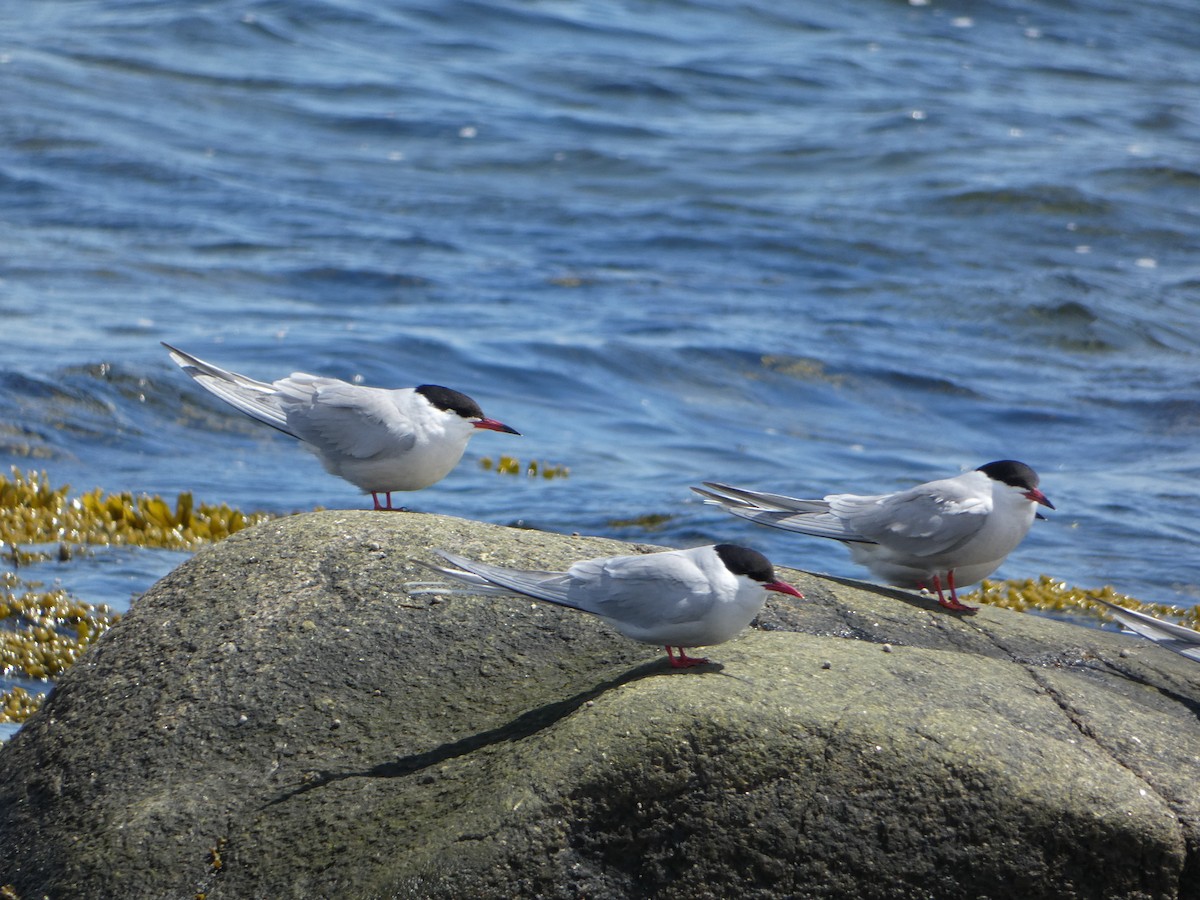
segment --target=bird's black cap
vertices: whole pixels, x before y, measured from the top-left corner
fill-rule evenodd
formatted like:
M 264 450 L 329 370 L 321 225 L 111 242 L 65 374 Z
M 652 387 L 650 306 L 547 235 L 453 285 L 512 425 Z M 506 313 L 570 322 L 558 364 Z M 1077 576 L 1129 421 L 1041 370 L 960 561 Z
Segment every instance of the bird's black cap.
M 765 556 L 759 552 L 745 547 L 729 544 L 719 544 L 713 548 L 732 574 L 737 575 L 745 575 L 756 581 L 768 584 L 776 581 L 773 566 Z
M 425 384 L 416 387 L 415 391 L 425 397 L 427 401 L 437 409 L 455 413 L 465 419 L 477 418 L 484 419 L 484 414 L 478 403 L 463 393 L 442 386 Z
M 979 467 L 977 471 L 982 471 L 994 480 L 999 481 L 1010 486 L 1027 490 L 1036 490 L 1039 483 L 1039 476 L 1031 467 L 1024 463 L 1013 460 L 1001 460 L 988 463 Z

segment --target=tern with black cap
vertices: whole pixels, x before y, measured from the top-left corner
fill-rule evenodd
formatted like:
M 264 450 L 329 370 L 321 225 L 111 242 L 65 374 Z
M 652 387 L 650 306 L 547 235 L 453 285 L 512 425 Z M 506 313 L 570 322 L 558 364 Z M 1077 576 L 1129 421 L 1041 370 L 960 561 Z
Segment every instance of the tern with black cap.
M 819 499 L 802 499 L 708 482 L 694 490 L 708 502 L 719 505 L 729 513 L 763 525 L 845 542 L 853 559 L 891 586 L 935 590 L 940 604 L 951 610 L 974 610 L 958 600 L 956 588 L 977 583 L 997 569 L 1028 533 L 1039 507 L 1055 508 L 1039 488 L 1039 476 L 1029 465 L 1013 460 L 998 460 L 957 476 L 925 483 L 904 491 L 874 495 L 832 494 Z
M 435 552 L 452 567 L 430 566 L 436 571 L 466 585 L 415 583 L 408 586 L 409 593 L 470 593 L 525 596 L 599 616 L 627 638 L 664 647 L 672 667 L 681 668 L 707 663 L 706 659 L 688 656 L 684 649 L 719 644 L 732 638 L 747 626 L 762 607 L 769 591 L 802 598 L 803 594 L 787 583 L 777 580 L 771 563 L 759 552 L 729 543 L 681 550 L 591 559 L 575 563 L 565 572 L 532 571 L 491 565 L 443 551 Z
M 268 384 L 220 368 L 164 343 L 172 358 L 196 383 L 242 412 L 297 439 L 318 456 L 326 470 L 372 494 L 375 510 L 393 510 L 391 492 L 420 490 L 441 480 L 458 464 L 470 438 L 480 429 L 519 434 L 515 429 L 485 416 L 477 402 L 454 389 L 428 384 L 412 388 L 384 389 L 355 385 L 340 380 L 297 372 Z

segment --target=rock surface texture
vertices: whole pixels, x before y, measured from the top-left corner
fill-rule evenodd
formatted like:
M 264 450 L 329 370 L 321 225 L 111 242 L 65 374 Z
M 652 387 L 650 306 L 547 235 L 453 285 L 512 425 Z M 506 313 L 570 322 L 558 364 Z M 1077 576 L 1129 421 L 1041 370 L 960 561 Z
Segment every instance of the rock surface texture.
M 772 597 L 753 631 L 707 652 L 712 665 L 673 672 L 661 650 L 629 642 L 596 618 L 519 599 L 407 596 L 403 584 L 431 576 L 414 562 L 441 548 L 505 565 L 564 569 L 572 560 L 653 548 L 406 513 L 324 512 L 268 522 L 203 551 L 161 581 L 63 677 L 52 697 L 0 754 L 0 881 L 22 898 L 625 898 L 1200 898 L 1200 666 L 1138 639 L 995 609 L 957 616 L 911 594 L 779 570 L 809 596 L 804 602 Z

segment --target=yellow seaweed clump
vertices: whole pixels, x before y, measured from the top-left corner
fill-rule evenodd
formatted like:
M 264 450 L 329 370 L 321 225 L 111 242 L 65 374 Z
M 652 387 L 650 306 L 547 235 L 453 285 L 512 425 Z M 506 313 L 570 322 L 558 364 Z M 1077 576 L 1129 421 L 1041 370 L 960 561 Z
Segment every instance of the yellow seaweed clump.
M 179 550 L 193 550 L 205 543 L 219 540 L 269 517 L 263 513 L 245 514 L 226 505 L 196 505 L 190 491 L 179 494 L 173 506 L 159 496 L 135 495 L 130 493 L 106 494 L 97 489 L 74 498 L 68 496 L 69 486 L 50 487 L 46 473 L 22 473 L 14 467 L 9 478 L 0 474 L 0 542 L 12 546 L 14 561 L 19 562 L 17 545 L 59 543 L 59 556 L 69 553 L 69 545 L 133 545 Z
M 11 723 L 18 724 L 22 723 L 39 708 L 46 695 L 43 693 L 31 694 L 21 687 L 17 686 L 8 692 L 0 693 L 0 723 Z
M 607 520 L 607 526 L 614 528 L 637 528 L 649 532 L 659 531 L 676 518 L 674 515 L 662 513 L 651 513 L 640 516 L 629 518 Z
M 55 557 L 68 562 L 79 545 L 120 545 L 190 551 L 270 517 L 261 513 L 247 515 L 226 505 L 196 504 L 190 492 L 180 493 L 172 505 L 159 496 L 102 493 L 99 489 L 71 498 L 68 486 L 51 487 L 46 473 L 23 473 L 13 467 L 10 478 L 0 475 L 0 546 L 5 547 L 5 556 L 15 567 Z M 39 584 L 23 581 L 8 571 L 0 577 L 0 673 L 19 673 L 27 678 L 50 680 L 72 664 L 82 652 L 120 617 L 108 607 L 81 602 L 60 589 L 44 591 Z M 29 693 L 19 686 L 0 694 L 0 722 L 20 722 L 35 710 L 45 695 Z M 38 548 L 56 544 L 58 550 L 53 554 Z
M 839 375 L 832 375 L 827 372 L 824 363 L 817 359 L 778 354 L 769 354 L 759 357 L 763 369 L 803 381 L 823 382 L 835 386 L 842 386 L 846 377 Z M 756 374 L 750 374 L 751 379 L 760 377 Z
M 977 589 L 963 599 L 967 602 L 976 601 L 1019 611 L 1034 610 L 1056 612 L 1075 612 L 1092 615 L 1104 619 L 1111 618 L 1103 605 L 1095 601 L 1097 597 L 1119 606 L 1183 624 L 1195 628 L 1200 626 L 1200 608 L 1194 607 L 1186 609 L 1163 603 L 1148 603 L 1118 592 L 1110 586 L 1094 589 L 1078 588 L 1044 575 L 1036 579 L 997 581 L 984 580 Z
M 498 460 L 494 460 L 490 457 L 481 457 L 480 464 L 483 469 L 489 471 L 495 471 L 499 474 L 516 475 L 524 474 L 528 477 L 541 477 L 548 480 L 552 479 L 569 477 L 570 471 L 568 467 L 532 460 L 523 466 L 517 458 L 503 454 Z
M 18 673 L 27 678 L 48 680 L 72 665 L 82 652 L 119 619 L 119 615 L 104 605 L 94 606 L 70 597 L 63 589 L 37 590 L 41 584 L 21 581 L 14 573 L 7 572 L 2 575 L 3 590 L 0 594 L 0 674 Z M 0 722 L 21 722 L 39 706 L 44 694 L 31 694 L 18 686 L 7 692 L 0 693 Z

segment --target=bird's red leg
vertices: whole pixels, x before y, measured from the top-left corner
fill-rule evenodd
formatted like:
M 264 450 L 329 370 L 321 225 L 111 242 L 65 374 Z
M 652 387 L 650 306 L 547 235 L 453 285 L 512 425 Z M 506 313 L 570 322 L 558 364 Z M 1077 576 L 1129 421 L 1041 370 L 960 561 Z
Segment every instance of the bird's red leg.
M 939 604 L 948 609 L 956 611 L 976 611 L 977 607 L 970 606 L 960 602 L 957 596 L 954 580 L 954 572 L 952 568 L 947 574 L 947 581 L 950 592 L 950 597 L 948 601 L 943 594 L 940 582 L 940 578 L 935 574 L 934 579 L 934 583 L 937 590 Z
M 685 668 L 705 664 L 710 661 L 705 658 L 688 657 L 686 654 L 683 647 L 673 648 L 678 650 L 678 657 L 672 654 L 672 646 L 666 646 L 665 649 L 670 663 L 673 668 Z
M 374 503 L 374 509 L 378 511 L 396 511 L 407 512 L 409 508 L 401 506 L 393 506 L 392 494 L 389 490 L 388 492 L 372 492 L 372 496 Z M 386 505 L 381 503 L 379 497 L 380 493 L 384 495 L 386 499 Z
M 956 609 L 967 611 L 977 611 L 978 607 L 976 607 L 961 603 L 957 596 L 954 580 L 954 569 L 948 570 L 948 581 L 951 593 L 951 597 Z

